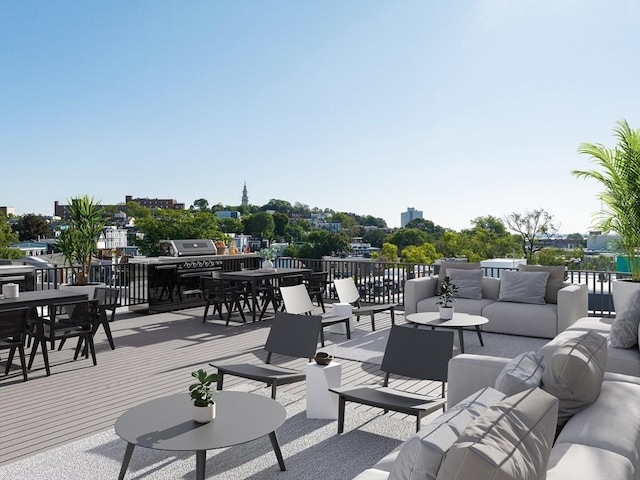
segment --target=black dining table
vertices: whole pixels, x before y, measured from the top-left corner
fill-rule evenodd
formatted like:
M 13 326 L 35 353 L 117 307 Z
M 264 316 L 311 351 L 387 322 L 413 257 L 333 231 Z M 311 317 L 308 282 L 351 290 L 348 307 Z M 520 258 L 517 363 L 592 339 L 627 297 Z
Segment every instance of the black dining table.
M 257 287 L 260 282 L 266 280 L 280 279 L 280 278 L 292 275 L 300 274 L 307 277 L 313 270 L 309 268 L 277 268 L 275 269 L 262 269 L 244 270 L 229 272 L 214 272 L 214 276 L 221 279 L 234 281 L 245 282 L 249 283 L 251 288 L 252 302 L 252 320 L 256 321 L 256 313 L 258 309 Z

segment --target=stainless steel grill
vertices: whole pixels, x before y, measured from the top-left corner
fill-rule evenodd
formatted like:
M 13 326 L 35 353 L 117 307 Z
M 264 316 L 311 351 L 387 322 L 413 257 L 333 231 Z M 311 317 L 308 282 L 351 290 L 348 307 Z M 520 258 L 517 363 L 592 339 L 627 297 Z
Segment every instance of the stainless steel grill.
M 207 255 L 215 255 L 217 250 L 213 240 L 207 239 L 186 239 L 184 240 L 167 240 L 160 242 L 161 251 L 163 256 L 177 257 Z

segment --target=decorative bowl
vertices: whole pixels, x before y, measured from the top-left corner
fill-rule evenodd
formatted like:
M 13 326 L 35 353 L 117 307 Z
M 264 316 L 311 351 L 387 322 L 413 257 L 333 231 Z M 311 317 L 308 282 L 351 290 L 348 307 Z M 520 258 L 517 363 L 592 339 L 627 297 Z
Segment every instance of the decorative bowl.
M 332 360 L 333 358 L 334 357 L 325 352 L 317 352 L 315 356 L 314 357 L 315 362 L 319 365 L 328 365 Z

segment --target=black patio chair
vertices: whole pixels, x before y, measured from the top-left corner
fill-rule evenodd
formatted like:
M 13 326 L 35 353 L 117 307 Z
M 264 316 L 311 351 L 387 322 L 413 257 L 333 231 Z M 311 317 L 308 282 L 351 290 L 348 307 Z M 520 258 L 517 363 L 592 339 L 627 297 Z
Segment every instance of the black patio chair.
M 353 307 L 352 314 L 356 316 L 356 320 L 359 321 L 361 315 L 369 315 L 371 319 L 372 330 L 375 331 L 375 314 L 388 310 L 390 313 L 392 325 L 395 325 L 395 308 L 398 304 L 397 303 L 377 304 L 364 304 L 360 297 L 360 293 L 352 277 L 338 279 L 334 279 L 334 286 L 341 303 L 350 303 Z
M 268 352 L 265 364 L 250 364 L 246 363 L 230 364 L 214 362 L 209 364 L 218 370 L 219 378 L 217 385 L 217 390 L 223 390 L 224 375 L 232 375 L 265 383 L 271 386 L 271 397 L 275 400 L 277 386 L 287 384 L 304 381 L 306 377 L 305 371 L 271 365 L 272 353 L 291 357 L 312 359 L 315 355 L 319 333 L 321 329 L 321 320 L 319 316 L 313 316 L 295 315 L 283 312 L 277 311 L 264 348 Z
M 202 293 L 206 301 L 203 317 L 203 323 L 206 321 L 210 306 L 213 306 L 213 315 L 218 311 L 220 320 L 224 320 L 222 308 L 224 306 L 227 311 L 226 325 L 228 325 L 233 312 L 237 310 L 241 316 L 242 322 L 246 322 L 242 302 L 244 293 L 237 284 L 218 278 L 205 276 L 201 278 L 201 287 Z
M 18 350 L 24 382 L 28 380 L 27 371 L 27 364 L 24 349 L 25 341 L 28 331 L 28 320 L 30 308 L 18 308 L 0 311 L 0 349 L 9 349 L 9 354 L 5 370 L 5 375 L 9 373 L 16 350 Z
M 318 304 L 322 309 L 323 313 L 326 313 L 324 302 L 324 297 L 326 290 L 327 284 L 328 272 L 323 271 L 321 272 L 312 272 L 309 277 L 307 284 L 307 288 L 309 295 L 312 300 L 316 300 Z
M 350 386 L 328 389 L 338 395 L 339 400 L 338 419 L 338 435 L 344 432 L 345 403 L 348 401 L 384 409 L 385 413 L 390 410 L 416 416 L 416 432 L 420 429 L 421 418 L 441 408 L 445 408 L 446 403 L 445 392 L 445 383 L 447 379 L 448 362 L 452 358 L 454 331 L 436 331 L 410 328 L 403 326 L 392 326 L 384 353 L 381 369 L 385 374 L 383 385 Z M 438 397 L 417 394 L 395 389 L 389 387 L 390 373 L 416 379 L 442 381 L 442 395 Z
M 259 320 L 262 320 L 269 305 L 272 304 L 274 310 L 274 314 L 280 309 L 284 311 L 284 307 L 281 295 L 280 294 L 280 287 L 286 287 L 303 284 L 303 276 L 297 274 L 295 275 L 289 275 L 270 281 L 265 282 L 262 286 L 258 287 L 258 291 L 262 297 L 262 307 Z

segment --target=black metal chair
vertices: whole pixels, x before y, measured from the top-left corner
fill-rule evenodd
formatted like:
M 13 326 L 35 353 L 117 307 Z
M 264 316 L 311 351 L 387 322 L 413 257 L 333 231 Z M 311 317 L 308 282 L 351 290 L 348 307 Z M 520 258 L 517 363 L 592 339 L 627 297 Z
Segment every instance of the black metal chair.
M 287 275 L 271 282 L 265 282 L 265 284 L 258 288 L 258 290 L 262 297 L 262 307 L 259 319 L 261 321 L 270 303 L 272 304 L 275 314 L 279 309 L 284 310 L 282 299 L 280 292 L 280 287 L 285 287 L 303 284 L 303 275 Z
M 351 386 L 328 389 L 338 395 L 339 400 L 338 421 L 338 435 L 344 432 L 345 403 L 348 401 L 384 409 L 385 413 L 390 410 L 416 416 L 416 432 L 420 429 L 421 417 L 445 407 L 445 383 L 447 379 L 448 363 L 453 354 L 453 343 L 454 331 L 437 331 L 418 329 L 401 326 L 392 326 L 389 335 L 382 363 L 381 370 L 385 372 L 383 385 Z M 395 389 L 389 387 L 390 373 L 416 379 L 442 381 L 442 397 L 437 397 L 417 394 Z
M 319 335 L 321 328 L 321 320 L 319 316 L 313 316 L 295 315 L 277 311 L 264 348 L 268 352 L 265 364 L 255 364 L 241 363 L 237 364 L 209 363 L 218 370 L 219 378 L 216 389 L 223 390 L 224 375 L 231 375 L 266 383 L 267 386 L 271 386 L 271 397 L 275 400 L 277 386 L 302 381 L 306 379 L 306 372 L 299 370 L 271 365 L 272 353 L 291 357 L 312 359 L 315 354 Z
M 322 272 L 312 272 L 309 277 L 307 284 L 307 288 L 309 295 L 312 300 L 316 300 L 318 304 L 322 309 L 323 313 L 326 313 L 324 302 L 324 297 L 326 290 L 327 284 L 328 272 L 324 271 Z
M 84 341 L 89 348 L 85 348 L 83 353 L 86 359 L 91 352 L 93 364 L 97 365 L 93 334 L 95 324 L 98 320 L 98 300 L 92 300 L 58 303 L 52 305 L 50 318 L 41 317 L 37 320 L 33 346 L 30 355 L 28 369 L 31 369 L 38 347 L 41 346 L 47 376 L 51 375 L 50 370 L 47 346 L 48 341 L 51 345 L 51 349 L 55 350 L 55 341 L 78 337 L 78 342 L 75 350 L 74 361 L 78 357 Z M 68 314 L 59 312 L 69 312 Z
M 30 308 L 19 308 L 0 311 L 0 349 L 10 349 L 5 370 L 5 375 L 9 373 L 16 350 L 18 350 L 24 382 L 28 380 L 27 371 L 27 364 L 24 350 L 25 340 L 28 333 L 28 320 Z
M 235 308 L 239 312 L 243 322 L 246 322 L 242 304 L 242 293 L 237 285 L 222 279 L 218 278 L 203 276 L 201 279 L 201 287 L 206 303 L 202 322 L 206 322 L 207 317 L 210 307 L 213 306 L 213 314 L 218 311 L 220 320 L 224 320 L 223 316 L 222 307 L 224 306 L 227 311 L 226 325 L 228 325 L 232 314 Z
M 390 313 L 392 325 L 395 325 L 395 308 L 398 304 L 397 303 L 377 304 L 364 304 L 360 298 L 360 293 L 352 277 L 340 279 L 335 279 L 333 283 L 341 303 L 350 303 L 353 307 L 352 312 L 358 322 L 361 316 L 369 315 L 371 319 L 372 330 L 375 331 L 375 314 L 388 310 Z

